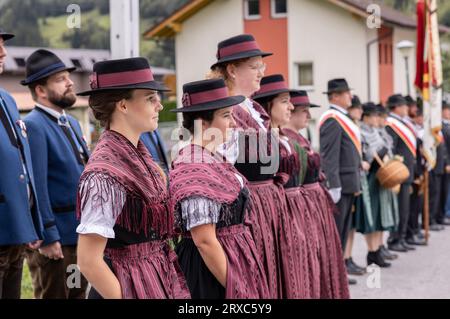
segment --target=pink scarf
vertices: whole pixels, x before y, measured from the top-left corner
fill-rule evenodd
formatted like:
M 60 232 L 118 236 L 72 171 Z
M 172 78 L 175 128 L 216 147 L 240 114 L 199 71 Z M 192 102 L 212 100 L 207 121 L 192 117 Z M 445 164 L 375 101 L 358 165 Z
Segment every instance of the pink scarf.
M 238 197 L 241 187 L 239 182 L 235 175 L 236 174 L 240 175 L 233 165 L 227 162 L 220 156 L 212 153 L 199 145 L 191 144 L 182 149 L 172 165 L 173 169 L 170 173 L 170 192 L 173 199 L 173 204 L 185 198 L 193 196 L 202 196 L 218 202 L 230 204 Z
M 136 233 L 143 232 L 147 234 L 152 230 L 162 237 L 169 235 L 173 232 L 173 215 L 168 211 L 169 197 L 163 173 L 151 157 L 148 151 L 140 140 L 137 148 L 126 138 L 118 132 L 107 130 L 102 135 L 80 179 L 80 185 L 87 180 L 90 186 L 89 178 L 95 177 L 95 186 L 90 188 L 85 187 L 83 192 L 79 189 L 77 200 L 77 212 L 79 217 L 84 207 L 81 199 L 88 197 L 94 197 L 100 200 L 100 204 L 113 201 L 113 205 L 120 205 L 118 196 L 112 198 L 111 188 L 118 184 L 126 190 L 126 201 L 120 214 L 117 218 L 116 224 Z M 95 194 L 91 193 L 94 189 L 98 190 Z

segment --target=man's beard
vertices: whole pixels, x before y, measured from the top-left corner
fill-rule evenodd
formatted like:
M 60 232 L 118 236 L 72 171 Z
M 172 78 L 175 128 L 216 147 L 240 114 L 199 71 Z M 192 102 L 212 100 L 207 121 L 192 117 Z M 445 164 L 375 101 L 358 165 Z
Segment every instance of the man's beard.
M 51 103 L 63 109 L 69 108 L 70 107 L 74 105 L 76 101 L 76 97 L 74 93 L 65 92 L 63 95 L 58 95 L 50 90 L 48 99 Z

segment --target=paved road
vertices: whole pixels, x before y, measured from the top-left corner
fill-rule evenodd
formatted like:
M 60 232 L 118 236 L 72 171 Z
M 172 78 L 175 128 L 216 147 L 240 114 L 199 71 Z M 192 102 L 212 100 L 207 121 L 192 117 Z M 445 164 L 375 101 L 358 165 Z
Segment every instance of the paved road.
M 375 269 L 371 272 L 363 276 L 351 276 L 358 280 L 358 284 L 350 286 L 351 298 L 361 299 L 400 298 L 404 299 L 415 298 L 421 299 L 434 298 L 450 298 L 450 226 L 446 226 L 445 231 L 435 232 L 430 232 L 429 246 L 420 246 L 414 251 L 406 253 L 398 253 L 399 258 L 393 261 L 391 268 Z M 353 259 L 358 265 L 366 266 L 366 258 L 367 250 L 364 238 L 361 234 L 356 234 L 353 252 Z

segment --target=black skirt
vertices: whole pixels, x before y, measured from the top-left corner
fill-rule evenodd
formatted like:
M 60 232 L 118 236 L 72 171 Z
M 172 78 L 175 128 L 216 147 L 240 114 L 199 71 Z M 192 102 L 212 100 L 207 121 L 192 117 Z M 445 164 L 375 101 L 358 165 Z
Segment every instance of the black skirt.
M 187 285 L 190 291 L 192 299 L 225 299 L 225 289 L 210 271 L 204 262 L 192 238 L 185 237 L 176 247 L 176 252 L 178 256 L 178 261 L 186 279 Z

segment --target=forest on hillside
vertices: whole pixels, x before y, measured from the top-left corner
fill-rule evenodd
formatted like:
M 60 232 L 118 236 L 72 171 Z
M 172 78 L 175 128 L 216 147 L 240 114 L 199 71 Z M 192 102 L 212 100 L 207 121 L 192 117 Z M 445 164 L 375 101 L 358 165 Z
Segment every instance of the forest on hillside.
M 16 37 L 8 44 L 18 46 L 26 46 L 66 48 L 110 49 L 110 37 L 109 0 L 11 0 L 0 0 L 0 20 L 2 29 L 13 31 Z M 141 33 L 143 32 L 187 2 L 189 0 L 140 0 Z M 152 64 L 170 68 L 174 68 L 174 44 L 172 40 L 165 41 L 141 41 L 141 54 L 149 58 Z M 79 5 L 81 10 L 81 28 L 68 29 L 66 25 L 68 15 L 67 8 L 72 3 Z

